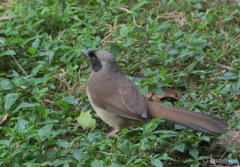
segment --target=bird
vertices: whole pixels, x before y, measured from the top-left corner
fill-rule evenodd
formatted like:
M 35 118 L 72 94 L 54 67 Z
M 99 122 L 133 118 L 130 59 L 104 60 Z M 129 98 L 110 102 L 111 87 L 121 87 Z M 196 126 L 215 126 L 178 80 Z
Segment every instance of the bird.
M 110 52 L 103 50 L 92 50 L 94 51 L 79 50 L 90 60 L 91 72 L 90 77 L 88 78 L 86 90 L 87 91 L 87 95 L 91 105 L 97 113 L 101 119 L 115 129 L 106 136 L 109 137 L 116 135 L 121 129 L 136 126 L 141 123 L 147 123 L 156 118 L 160 117 L 165 120 L 194 130 L 203 132 L 212 135 L 217 136 L 225 132 L 225 130 L 228 126 L 227 122 L 217 117 L 210 115 L 182 108 L 164 104 L 157 102 L 153 102 L 145 100 L 144 96 L 133 82 L 124 74 L 115 57 Z

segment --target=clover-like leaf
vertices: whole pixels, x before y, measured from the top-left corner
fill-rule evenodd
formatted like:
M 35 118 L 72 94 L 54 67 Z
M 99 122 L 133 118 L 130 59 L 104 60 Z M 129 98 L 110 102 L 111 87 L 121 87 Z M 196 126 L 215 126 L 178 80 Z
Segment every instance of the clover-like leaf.
M 96 120 L 92 118 L 91 113 L 90 115 L 90 110 L 86 112 L 81 112 L 79 117 L 77 117 L 77 121 L 79 124 L 83 129 L 84 130 L 86 130 L 88 128 L 95 129 L 96 125 Z

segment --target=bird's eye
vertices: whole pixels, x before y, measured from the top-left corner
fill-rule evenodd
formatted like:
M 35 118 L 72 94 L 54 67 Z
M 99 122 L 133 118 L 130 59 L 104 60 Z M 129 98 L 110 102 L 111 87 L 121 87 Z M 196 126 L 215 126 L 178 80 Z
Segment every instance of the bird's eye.
M 92 61 L 95 62 L 96 60 L 96 58 L 94 57 L 92 57 Z

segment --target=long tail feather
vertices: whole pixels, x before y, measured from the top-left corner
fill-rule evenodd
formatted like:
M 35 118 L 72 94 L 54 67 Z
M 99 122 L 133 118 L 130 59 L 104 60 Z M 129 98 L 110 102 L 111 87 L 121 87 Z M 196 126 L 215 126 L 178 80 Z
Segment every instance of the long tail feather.
M 159 117 L 163 117 L 164 120 L 172 122 L 186 127 L 195 130 L 204 132 L 216 136 L 222 134 L 228 126 L 228 124 L 226 121 L 222 120 L 221 119 L 214 116 L 209 115 L 201 113 L 195 112 L 185 109 L 172 106 L 159 103 L 152 102 L 148 102 L 147 104 L 149 116 L 152 119 Z

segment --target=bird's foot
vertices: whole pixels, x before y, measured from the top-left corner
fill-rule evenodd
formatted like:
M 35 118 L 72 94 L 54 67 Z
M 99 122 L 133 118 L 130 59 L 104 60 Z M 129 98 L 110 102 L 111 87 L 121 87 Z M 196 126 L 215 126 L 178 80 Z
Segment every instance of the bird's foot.
M 119 130 L 117 129 L 115 129 L 112 131 L 108 134 L 107 133 L 107 138 L 109 138 L 115 135 L 117 135 L 115 134 L 119 132 Z

